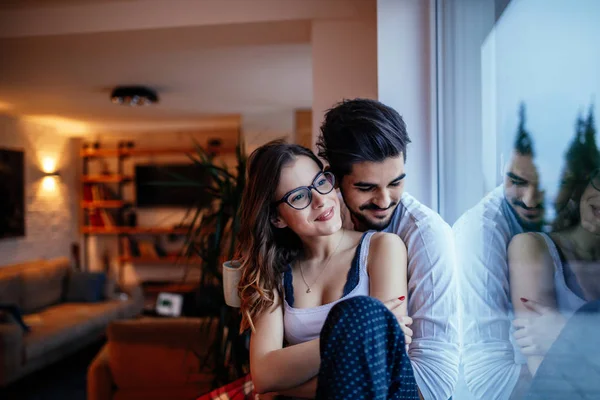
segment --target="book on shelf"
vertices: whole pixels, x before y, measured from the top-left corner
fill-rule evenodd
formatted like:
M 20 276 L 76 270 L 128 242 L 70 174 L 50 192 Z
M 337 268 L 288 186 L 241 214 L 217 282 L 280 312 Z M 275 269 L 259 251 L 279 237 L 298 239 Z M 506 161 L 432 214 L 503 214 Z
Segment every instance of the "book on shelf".
M 103 227 L 105 226 L 104 221 L 102 217 L 101 210 L 99 209 L 93 208 L 95 209 L 87 209 L 86 212 L 87 219 L 86 224 L 87 226 L 96 227 Z
M 154 246 L 156 252 L 158 256 L 162 258 L 167 257 L 168 254 L 160 244 L 161 243 L 155 243 Z
M 84 185 L 83 192 L 83 199 L 85 202 L 106 201 L 110 201 L 121 200 L 116 192 L 104 184 L 95 183 L 93 184 L 88 184 Z
M 120 238 L 122 247 L 122 256 L 128 259 L 132 258 L 131 243 L 128 237 L 125 236 Z
M 139 246 L 137 240 L 130 236 L 127 237 L 127 238 L 129 242 L 129 247 L 131 255 L 131 257 L 135 258 L 140 256 L 141 255 Z
M 148 258 L 159 258 L 158 254 L 155 249 L 154 244 L 148 241 L 139 241 L 139 246 L 141 257 Z
M 100 213 L 101 217 L 103 221 L 104 226 L 108 228 L 114 228 L 116 225 L 113 218 L 107 210 L 101 208 Z
M 93 201 L 93 194 L 92 185 L 84 185 L 83 192 L 83 197 L 84 201 L 89 202 Z

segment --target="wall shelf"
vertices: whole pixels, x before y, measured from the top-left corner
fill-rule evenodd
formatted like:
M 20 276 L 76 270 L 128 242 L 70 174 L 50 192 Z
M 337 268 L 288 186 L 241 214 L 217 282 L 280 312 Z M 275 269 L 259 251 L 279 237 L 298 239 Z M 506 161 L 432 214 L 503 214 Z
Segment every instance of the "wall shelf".
M 81 203 L 81 207 L 84 208 L 119 208 L 124 207 L 127 203 L 123 201 L 119 200 L 99 200 L 95 201 L 82 201 Z
M 117 174 L 105 175 L 86 175 L 82 176 L 82 183 L 117 183 L 133 181 L 133 177 Z
M 117 259 L 121 262 L 133 263 L 138 264 L 174 264 L 181 265 L 202 264 L 202 259 L 199 257 L 194 257 L 188 258 L 180 256 L 169 256 L 165 257 L 120 257 Z
M 135 148 L 127 149 L 129 148 L 117 149 L 82 149 L 80 152 L 80 157 L 87 158 L 128 157 L 141 156 L 164 155 L 189 154 L 197 154 L 197 149 L 188 147 L 186 148 Z M 214 151 L 218 155 L 235 154 L 235 147 L 220 147 Z

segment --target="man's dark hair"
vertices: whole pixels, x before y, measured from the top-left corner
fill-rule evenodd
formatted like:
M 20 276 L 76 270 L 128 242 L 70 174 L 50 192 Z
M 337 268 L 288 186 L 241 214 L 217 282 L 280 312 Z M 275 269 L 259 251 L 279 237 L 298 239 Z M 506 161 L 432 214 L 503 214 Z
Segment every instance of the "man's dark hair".
M 363 162 L 380 162 L 390 157 L 398 157 L 401 153 L 406 161 L 406 148 L 410 141 L 407 132 L 405 123 L 397 111 L 375 100 L 361 98 L 352 100 L 345 100 L 337 104 L 326 112 L 325 117 L 320 129 L 321 133 L 317 143 L 318 154 L 329 163 L 331 170 L 340 180 L 351 172 L 353 164 Z
M 525 156 L 530 156 L 534 157 L 533 141 L 529 133 L 525 128 L 526 116 L 525 107 L 524 103 L 521 103 L 519 111 L 519 125 L 517 133 L 514 144 L 514 150 L 519 154 Z

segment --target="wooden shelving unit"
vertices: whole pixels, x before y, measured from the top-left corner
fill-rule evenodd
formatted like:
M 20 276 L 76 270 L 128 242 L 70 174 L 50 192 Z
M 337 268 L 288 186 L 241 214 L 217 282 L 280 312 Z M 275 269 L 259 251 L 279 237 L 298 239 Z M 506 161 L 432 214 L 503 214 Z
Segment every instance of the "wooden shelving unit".
M 197 154 L 197 149 L 193 147 L 161 148 L 135 148 L 121 147 L 114 149 L 95 149 L 87 148 L 80 150 L 80 156 L 83 164 L 81 180 L 81 194 L 80 207 L 84 215 L 80 225 L 80 231 L 84 236 L 85 269 L 89 268 L 88 238 L 96 235 L 117 236 L 118 246 L 119 280 L 122 281 L 123 275 L 123 267 L 125 263 L 150 264 L 179 264 L 184 265 L 201 264 L 202 260 L 196 257 L 189 260 L 178 260 L 178 257 L 169 256 L 165 257 L 137 257 L 125 256 L 122 238 L 137 235 L 184 235 L 188 233 L 188 228 L 125 226 L 125 210 L 133 208 L 133 202 L 124 200 L 124 186 L 135 181 L 135 176 L 129 176 L 124 173 L 124 163 L 133 157 Z M 117 173 L 105 174 L 90 174 L 89 161 L 100 158 L 117 158 Z M 116 217 L 114 223 L 103 226 L 93 226 L 87 225 L 86 219 L 91 220 L 91 216 L 97 209 L 101 213 L 111 209 Z M 96 195 L 92 194 L 93 199 L 83 197 L 86 192 L 89 198 L 93 185 L 106 185 L 116 185 L 117 189 L 111 199 L 98 199 Z M 226 148 L 220 147 L 213 152 L 218 156 L 235 155 L 235 148 Z M 206 151 L 212 151 L 209 147 Z M 99 214 L 95 214 L 96 219 Z

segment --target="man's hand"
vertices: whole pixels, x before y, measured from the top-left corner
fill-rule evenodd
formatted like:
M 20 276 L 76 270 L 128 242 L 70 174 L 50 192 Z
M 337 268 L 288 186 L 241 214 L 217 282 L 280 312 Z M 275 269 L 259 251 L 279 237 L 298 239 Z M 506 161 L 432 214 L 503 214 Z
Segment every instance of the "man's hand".
M 394 315 L 399 323 L 402 330 L 405 336 L 405 342 L 407 346 L 412 343 L 412 339 L 413 331 L 409 327 L 413 322 L 412 318 L 402 314 L 400 307 L 405 301 L 405 297 L 403 295 L 401 298 L 388 301 L 383 304 L 394 314 Z
M 566 323 L 566 318 L 554 309 L 528 299 L 521 299 L 522 303 L 531 313 L 528 318 L 519 318 L 512 321 L 515 328 L 514 336 L 519 346 L 523 355 L 528 356 L 544 356 L 555 341 Z

